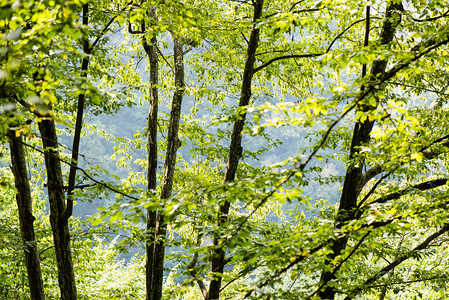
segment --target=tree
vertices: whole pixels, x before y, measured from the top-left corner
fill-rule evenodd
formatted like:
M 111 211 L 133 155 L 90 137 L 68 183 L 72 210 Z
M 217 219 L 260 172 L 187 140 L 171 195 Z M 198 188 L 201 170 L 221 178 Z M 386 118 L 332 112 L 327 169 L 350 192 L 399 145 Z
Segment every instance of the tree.
M 51 110 L 51 94 L 47 93 L 49 77 L 45 67 L 41 69 L 37 68 L 28 73 L 20 67 L 18 72 L 13 72 L 14 80 L 2 82 L 3 96 L 11 102 L 21 103 L 27 109 L 34 112 L 40 118 L 39 125 L 45 150 L 45 158 L 48 178 L 49 200 L 52 212 L 51 219 L 58 262 L 59 277 L 62 299 L 76 299 L 76 292 L 71 255 L 67 217 L 64 222 L 60 220 L 60 216 L 65 207 L 63 183 L 59 158 L 57 150 L 59 146 L 57 141 L 55 123 L 49 110 Z M 59 23 L 46 32 L 46 23 L 50 21 L 48 17 L 44 16 L 42 8 L 34 3 L 27 3 L 37 16 L 35 21 L 28 21 L 27 9 L 11 6 L 11 14 L 17 18 L 6 19 L 5 28 L 7 32 L 19 32 L 13 39 L 17 41 L 11 49 L 4 57 L 4 64 L 7 68 L 16 55 L 21 52 L 23 45 L 28 42 L 28 38 L 21 38 L 21 33 L 24 27 L 29 31 L 33 30 L 45 32 L 47 36 L 51 35 L 58 26 L 65 26 L 66 22 Z M 41 90 L 38 95 L 47 102 L 48 108 L 40 110 L 28 101 L 29 94 L 37 90 Z M 38 39 L 32 40 L 36 48 L 40 48 L 47 53 L 51 48 L 49 40 Z M 26 78 L 32 81 L 29 90 L 17 84 L 20 78 Z M 59 5 L 54 11 L 54 18 L 64 9 Z M 45 66 L 45 62 L 41 62 L 41 66 Z M 16 176 L 23 175 L 16 172 Z M 18 62 L 26 62 L 24 59 Z M 42 296 L 43 291 L 39 291 Z
M 50 222 L 52 226 L 58 271 L 58 277 L 61 295 L 61 299 L 77 299 L 77 293 L 70 245 L 69 220 L 73 211 L 73 197 L 83 116 L 86 94 L 90 93 L 92 102 L 96 102 L 99 98 L 92 83 L 86 81 L 90 57 L 97 48 L 100 41 L 109 30 L 114 19 L 107 21 L 97 16 L 93 28 L 99 24 L 103 25 L 101 30 L 93 31 L 94 41 L 90 44 L 89 19 L 89 4 L 82 4 L 82 26 L 81 30 L 74 20 L 81 4 L 77 1 L 69 2 L 36 3 L 31 1 L 17 5 L 8 5 L 7 15 L 3 23 L 5 31 L 10 38 L 5 39 L 6 50 L 3 59 L 3 66 L 8 72 L 2 82 L 2 98 L 9 102 L 22 105 L 22 109 L 35 114 L 43 147 L 47 177 L 48 196 L 50 205 Z M 61 162 L 56 124 L 57 118 L 54 110 L 55 106 L 63 107 L 68 103 L 61 98 L 70 98 L 74 93 L 78 96 L 72 154 L 66 198 L 66 189 Z M 65 65 L 60 62 L 72 51 L 77 52 L 77 41 L 80 36 L 83 50 L 79 72 L 76 65 L 68 68 L 73 73 L 66 73 Z M 73 94 L 69 92 L 58 93 L 61 89 L 68 90 L 72 86 L 80 85 Z M 79 74 L 78 81 L 73 82 L 72 77 Z M 40 51 L 26 49 L 31 46 Z M 27 65 L 37 64 L 27 70 Z M 19 177 L 22 173 L 15 172 Z M 30 283 L 31 288 L 35 285 Z
M 353 211 L 357 209 L 357 199 L 362 187 L 364 183 L 360 182 L 362 177 L 364 162 L 362 157 L 358 164 L 347 169 L 343 186 L 342 195 L 340 200 L 336 218 L 336 226 L 339 227 L 353 219 L 354 215 Z M 400 11 L 403 10 L 402 3 L 390 3 L 386 10 L 385 19 L 380 36 L 380 44 L 385 45 L 390 44 L 393 40 L 396 30 L 401 20 Z M 376 109 L 377 104 L 375 99 L 374 106 L 369 101 L 366 105 L 361 101 L 367 96 L 366 89 L 379 84 L 378 78 L 385 74 L 387 64 L 387 60 L 377 59 L 372 65 L 370 77 L 366 84 L 362 85 L 360 95 L 356 101 L 361 104 L 360 111 L 368 114 Z M 362 121 L 357 121 L 354 127 L 354 132 L 352 138 L 349 159 L 354 159 L 358 154 L 362 145 L 366 145 L 369 141 L 370 135 L 374 125 L 375 121 L 367 118 Z M 335 241 L 332 247 L 332 253 L 329 258 L 330 261 L 336 258 L 347 245 L 348 237 L 345 236 Z M 335 296 L 335 288 L 328 286 L 319 293 L 321 298 L 326 299 L 333 299 Z M 322 273 L 322 285 L 324 286 L 335 278 L 335 271 L 330 272 L 326 270 Z M 368 46 L 369 34 L 370 28 L 369 24 L 370 17 L 369 6 L 367 6 L 366 21 L 365 46 Z M 362 77 L 366 77 L 366 64 L 363 64 Z
M 254 8 L 253 23 L 248 44 L 244 73 L 243 72 L 242 84 L 238 108 L 244 108 L 248 106 L 251 96 L 251 91 L 252 79 L 254 72 L 255 57 L 258 45 L 259 37 L 259 29 L 257 23 L 261 17 L 264 3 L 263 0 L 259 0 L 254 3 Z M 237 119 L 234 124 L 229 151 L 228 160 L 224 182 L 231 182 L 235 180 L 238 164 L 243 152 L 242 145 L 242 136 L 246 115 L 244 111 L 237 110 Z M 211 259 L 211 271 L 217 274 L 212 278 L 206 299 L 219 299 L 221 284 L 221 274 L 223 273 L 225 264 L 225 251 L 224 247 L 220 245 L 219 237 L 214 236 L 214 244 L 217 248 Z M 222 227 L 226 222 L 227 216 L 229 213 L 230 202 L 225 200 L 225 202 L 219 206 L 219 213 L 217 225 Z
M 21 232 L 25 249 L 24 249 L 27 267 L 28 278 L 30 289 L 31 299 L 45 299 L 39 254 L 37 248 L 35 237 L 34 225 L 33 225 L 35 218 L 32 212 L 32 201 L 30 187 L 28 179 L 25 155 L 22 138 L 19 131 L 19 137 L 16 136 L 16 131 L 11 129 L 9 134 L 12 166 L 17 192 L 17 202 Z

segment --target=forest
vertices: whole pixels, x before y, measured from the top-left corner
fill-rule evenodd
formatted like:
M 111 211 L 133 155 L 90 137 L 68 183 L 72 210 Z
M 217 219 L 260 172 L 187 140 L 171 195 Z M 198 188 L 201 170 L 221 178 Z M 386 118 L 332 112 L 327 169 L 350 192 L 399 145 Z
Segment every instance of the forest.
M 202 300 L 225 299 L 307 299 L 311 300 L 366 299 L 446 299 L 449 294 L 449 187 L 449 9 L 446 0 L 357 0 L 220 0 L 114 0 L 0 0 L 0 299 L 183 299 Z

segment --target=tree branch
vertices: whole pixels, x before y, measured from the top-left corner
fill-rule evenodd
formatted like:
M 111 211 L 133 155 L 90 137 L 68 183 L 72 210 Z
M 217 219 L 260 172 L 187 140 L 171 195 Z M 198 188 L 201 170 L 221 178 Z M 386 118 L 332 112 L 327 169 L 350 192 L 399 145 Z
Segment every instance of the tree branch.
M 328 245 L 330 243 L 335 241 L 334 235 L 323 242 L 308 251 L 309 255 L 307 256 L 301 256 L 303 255 L 296 256 L 294 260 L 286 266 L 277 272 L 269 278 L 267 278 L 255 288 L 248 291 L 243 298 L 244 299 L 249 297 L 256 289 L 260 289 L 269 284 L 272 279 L 278 277 L 299 263 L 305 260 L 309 256 L 315 253 Z M 347 237 L 361 229 L 369 229 L 370 232 L 374 229 L 382 227 L 388 225 L 397 220 L 401 220 L 403 218 L 401 215 L 388 219 L 388 220 L 364 224 L 356 230 L 343 233 L 343 236 Z
M 417 89 L 421 91 L 431 92 L 441 96 L 449 97 L 449 93 L 444 93 L 444 92 L 433 89 L 422 88 L 412 85 L 402 83 L 400 82 L 390 81 L 387 83 L 399 86 L 403 86 L 405 87 Z
M 366 184 L 368 182 L 377 175 L 381 173 L 382 171 L 382 165 L 376 165 L 364 173 L 362 175 L 359 181 L 358 188 L 359 189 L 361 190 Z
M 268 284 L 269 284 L 270 280 L 274 278 L 278 277 L 290 269 L 294 266 L 303 261 L 308 257 L 305 256 L 297 256 L 290 264 L 280 270 L 269 279 L 265 279 L 265 281 L 257 286 L 257 287 L 252 289 L 247 292 L 243 298 L 244 299 L 248 298 L 256 289 L 262 288 Z M 329 238 L 329 240 L 322 244 L 316 246 L 309 251 L 309 255 L 313 254 L 322 249 L 330 240 Z
M 421 243 L 412 250 L 395 260 L 383 268 L 373 276 L 367 280 L 361 285 L 350 292 L 349 295 L 344 298 L 344 300 L 350 300 L 365 290 L 367 286 L 369 286 L 383 276 L 403 262 L 408 259 L 412 257 L 415 252 L 420 251 L 428 247 L 430 243 L 438 237 L 449 231 L 449 223 L 446 223 L 440 230 L 436 232 L 431 235 Z
M 369 205 L 377 203 L 384 203 L 391 200 L 397 199 L 403 196 L 411 193 L 414 191 L 424 191 L 436 188 L 447 184 L 449 180 L 448 178 L 443 178 L 441 179 L 437 179 L 424 182 L 411 186 L 405 188 L 397 192 L 391 193 L 387 195 L 381 197 L 369 203 Z
M 368 199 L 374 192 L 382 181 L 390 175 L 391 175 L 391 172 L 390 172 L 388 173 L 387 173 L 377 180 L 377 181 L 370 190 L 358 204 L 355 211 L 354 211 L 353 215 L 356 215 L 360 208 Z M 358 189 L 358 196 L 360 193 L 362 188 Z
M 379 83 L 380 84 L 384 83 L 395 76 L 398 72 L 407 67 L 412 63 L 418 60 L 430 52 L 449 42 L 449 38 L 447 37 L 443 40 L 437 43 L 436 42 L 435 40 L 431 39 L 418 44 L 411 49 L 412 52 L 417 51 L 423 47 L 429 47 L 423 51 L 407 61 L 393 67 L 387 72 L 385 74 L 382 78 Z
M 94 48 L 102 37 L 103 37 L 105 33 L 109 28 L 117 17 L 119 15 L 116 15 L 111 18 L 102 30 L 99 35 L 92 44 L 90 48 L 91 48 L 92 51 Z M 126 6 L 133 5 L 133 1 L 130 1 L 123 8 L 119 10 L 120 12 L 125 10 Z
M 440 151 L 440 149 L 431 150 L 430 147 L 437 145 L 445 147 L 449 147 L 449 135 L 447 135 L 434 141 L 429 145 L 424 147 L 417 152 L 422 154 L 427 159 L 432 159 L 436 158 L 440 155 L 448 151 Z M 358 189 L 363 189 L 367 182 L 379 174 L 384 171 L 382 165 L 376 165 L 364 173 L 362 175 L 359 181 L 358 185 Z M 410 157 L 411 153 L 404 156 L 405 157 Z
M 414 280 L 410 280 L 398 282 L 393 282 L 385 284 L 381 284 L 371 285 L 366 288 L 375 288 L 384 287 L 392 285 L 400 285 L 413 283 L 427 281 L 436 280 L 440 280 L 445 279 L 443 280 L 448 281 L 449 277 L 447 275 L 444 275 L 440 276 L 435 276 L 427 278 L 416 279 Z
M 407 17 L 408 15 L 413 21 L 418 22 L 426 22 L 438 20 L 438 19 L 443 18 L 449 16 L 449 10 L 448 10 L 442 14 L 443 15 L 428 18 L 426 19 L 419 19 L 415 18 L 409 13 L 407 13 Z
M 305 1 L 306 0 L 301 0 L 299 1 L 298 1 L 292 4 L 292 5 L 289 11 L 293 11 L 293 10 L 295 7 L 297 5 Z
M 279 60 L 294 58 L 304 58 L 315 57 L 323 55 L 328 53 L 332 47 L 335 42 L 347 31 L 353 26 L 361 22 L 365 21 L 365 19 L 361 19 L 361 20 L 356 21 L 351 24 L 346 28 L 332 40 L 332 41 L 325 52 L 321 53 L 304 54 L 294 55 L 287 55 L 274 58 L 259 66 L 254 69 L 254 74 L 258 71 Z
M 109 28 L 117 17 L 117 15 L 115 16 L 113 16 L 105 26 L 95 40 L 90 47 L 91 50 L 93 50 L 100 40 L 104 35 Z
M 307 58 L 320 56 L 326 53 L 313 53 L 311 54 L 306 54 L 290 55 L 282 56 L 274 58 L 259 66 L 254 69 L 254 73 L 255 73 L 273 63 L 279 60 L 294 58 Z

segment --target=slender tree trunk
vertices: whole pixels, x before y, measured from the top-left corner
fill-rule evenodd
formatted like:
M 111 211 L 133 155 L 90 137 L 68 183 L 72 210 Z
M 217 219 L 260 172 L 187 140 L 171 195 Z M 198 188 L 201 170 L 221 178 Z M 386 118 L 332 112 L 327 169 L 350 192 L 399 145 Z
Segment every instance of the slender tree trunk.
M 365 162 L 361 161 L 357 164 L 347 169 L 338 211 L 336 217 L 335 226 L 339 228 L 349 221 L 354 219 L 354 209 L 356 209 L 358 196 L 360 192 L 359 184 Z M 402 3 L 390 3 L 386 10 L 385 20 L 383 26 L 380 37 L 382 46 L 392 42 L 397 27 L 400 21 L 400 15 L 398 12 L 402 10 Z M 361 146 L 368 143 L 370 139 L 370 134 L 374 124 L 368 117 L 364 122 L 357 121 L 354 128 L 350 151 L 350 160 L 357 158 Z M 319 292 L 319 296 L 323 299 L 334 299 L 336 292 L 335 288 L 326 284 L 336 279 L 335 275 L 332 271 L 326 270 L 321 274 L 321 283 L 325 288 Z M 372 65 L 370 77 L 368 84 L 374 81 L 385 73 L 387 61 L 381 60 L 377 60 Z M 329 262 L 339 255 L 344 248 L 345 250 L 348 240 L 347 236 L 336 240 L 331 247 L 332 253 L 328 256 Z M 377 108 L 374 106 L 364 105 L 361 110 L 368 114 Z M 362 86 L 362 94 L 364 89 Z
M 167 139 L 167 147 L 163 178 L 162 184 L 161 197 L 163 199 L 167 199 L 171 196 L 172 190 L 174 173 L 176 164 L 177 151 L 181 145 L 181 143 L 178 137 L 179 128 L 181 111 L 181 106 L 183 98 L 185 86 L 184 81 L 183 43 L 182 39 L 174 37 L 174 50 L 175 90 L 173 95 Z
M 58 272 L 58 279 L 62 300 L 73 300 L 77 299 L 77 295 L 70 243 L 70 235 L 68 225 L 68 219 L 63 217 L 65 212 L 66 207 L 61 166 L 58 148 L 59 148 L 54 120 L 47 116 L 38 123 L 44 149 L 44 153 L 47 176 L 47 180 L 48 194 L 50 206 L 50 221 L 52 229 L 55 248 Z
M 259 30 L 255 24 L 262 15 L 263 4 L 263 0 L 256 0 L 254 4 L 253 26 L 251 32 L 248 46 L 239 102 L 239 108 L 248 106 L 251 95 L 251 87 L 254 70 L 255 55 L 258 46 L 259 36 Z M 234 180 L 239 161 L 242 155 L 243 150 L 241 145 L 242 139 L 242 133 L 246 118 L 246 113 L 239 112 L 239 118 L 235 121 L 232 134 L 228 160 L 224 182 L 230 182 Z M 211 261 L 211 269 L 214 274 L 210 284 L 206 300 L 219 299 L 221 284 L 225 263 L 225 247 L 218 247 L 220 239 L 221 238 L 215 235 L 213 243 L 215 248 Z M 230 203 L 226 201 L 223 205 L 220 205 L 218 215 L 217 227 L 222 227 L 227 221 L 229 211 Z
M 173 97 L 170 116 L 170 120 L 167 137 L 167 148 L 164 169 L 161 191 L 161 199 L 167 199 L 171 196 L 172 190 L 174 173 L 176 164 L 176 159 L 177 151 L 181 144 L 178 135 L 182 101 L 184 93 L 184 76 L 183 53 L 183 43 L 181 39 L 174 37 L 174 53 L 175 75 L 175 91 Z M 162 294 L 164 271 L 165 242 L 167 226 L 164 220 L 163 210 L 159 210 L 157 218 L 155 243 L 154 244 L 153 286 L 153 300 L 161 300 Z
M 69 174 L 67 196 L 67 207 L 65 212 L 63 218 L 69 219 L 73 212 L 73 194 L 75 186 L 75 181 L 78 162 L 78 157 L 80 140 L 83 122 L 83 117 L 85 101 L 85 95 L 86 94 L 82 93 L 78 96 L 77 113 L 72 149 L 72 153 L 71 164 Z M 84 78 L 87 78 L 87 71 L 89 63 L 89 57 L 85 56 L 82 60 L 81 69 L 82 74 L 80 75 Z M 89 24 L 88 17 L 89 12 L 89 8 L 88 4 L 83 4 L 83 25 L 87 26 Z M 85 55 L 90 55 L 91 50 L 89 44 L 89 40 L 85 37 L 83 40 L 83 50 Z
M 177 151 L 181 144 L 178 135 L 182 101 L 184 93 L 184 87 L 183 43 L 182 40 L 174 37 L 175 88 L 175 91 L 173 96 L 167 140 L 167 149 L 161 191 L 161 199 L 167 199 L 171 196 L 175 168 Z M 157 211 L 147 210 L 147 229 L 149 236 L 146 245 L 146 300 L 158 300 L 162 298 L 162 293 L 164 274 L 165 244 L 167 225 L 164 220 L 164 215 L 162 210 Z M 154 36 L 151 40 L 151 46 L 143 37 L 143 46 L 149 58 L 150 64 L 150 107 L 148 119 L 148 190 L 155 191 L 157 184 L 157 126 L 158 104 L 158 69 L 157 40 Z M 150 13 L 151 17 L 157 19 L 153 8 Z M 144 24 L 141 31 L 145 31 Z
M 148 118 L 148 158 L 147 181 L 147 187 L 148 191 L 155 193 L 157 186 L 157 160 L 158 156 L 157 149 L 157 134 L 158 100 L 158 71 L 159 66 L 157 50 L 157 40 L 156 36 L 153 36 L 149 45 L 144 36 L 142 40 L 143 47 L 149 59 L 150 71 L 149 109 Z M 154 247 L 156 227 L 157 212 L 151 209 L 147 209 L 147 235 L 148 233 L 146 244 L 146 299 L 148 300 L 153 299 L 153 285 Z M 156 19 L 156 14 L 153 7 L 150 12 L 150 16 L 154 19 Z M 142 23 L 142 31 L 145 31 L 144 23 Z
M 14 130 L 9 130 L 9 140 L 11 155 L 12 169 L 14 176 L 17 193 L 16 197 L 19 215 L 20 227 L 21 233 L 25 248 L 24 251 L 28 277 L 31 299 L 36 300 L 41 299 L 45 299 L 40 261 L 35 238 L 34 225 L 33 225 L 35 218 L 32 213 L 32 201 L 30 188 L 26 165 L 25 154 L 22 140 L 22 136 L 16 137 Z

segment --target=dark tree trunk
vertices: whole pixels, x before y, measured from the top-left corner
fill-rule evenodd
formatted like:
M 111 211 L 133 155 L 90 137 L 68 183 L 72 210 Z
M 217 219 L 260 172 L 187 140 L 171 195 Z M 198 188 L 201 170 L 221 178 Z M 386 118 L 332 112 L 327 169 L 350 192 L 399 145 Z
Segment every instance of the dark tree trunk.
M 149 109 L 148 118 L 148 152 L 147 189 L 151 192 L 155 192 L 157 187 L 157 135 L 158 131 L 157 127 L 158 107 L 158 69 L 159 67 L 157 49 L 157 39 L 154 35 L 151 40 L 151 44 L 148 44 L 144 37 L 142 42 L 144 49 L 147 54 L 149 59 L 150 71 Z M 152 300 L 153 296 L 152 292 L 154 291 L 153 285 L 154 255 L 154 245 L 156 229 L 156 224 L 157 212 L 151 209 L 147 209 L 147 235 L 148 233 L 146 244 L 146 300 Z M 155 13 L 153 10 L 154 17 L 155 19 Z
M 161 191 L 161 199 L 167 199 L 171 196 L 175 168 L 177 151 L 181 144 L 178 135 L 182 101 L 184 93 L 183 43 L 181 39 L 174 37 L 175 90 L 173 97 L 167 139 L 167 147 Z M 147 231 L 149 235 L 146 244 L 146 300 L 158 300 L 162 298 L 162 292 L 164 275 L 165 241 L 167 227 L 162 210 L 157 211 L 147 210 Z M 158 97 L 158 69 L 157 40 L 154 36 L 149 45 L 144 37 L 143 40 L 143 46 L 149 58 L 150 64 L 150 107 L 148 119 L 148 190 L 155 191 L 157 186 L 157 133 Z M 152 19 L 156 19 L 156 15 L 153 8 L 150 12 Z M 142 24 L 142 32 L 146 29 Z
M 354 210 L 356 209 L 358 196 L 361 190 L 359 186 L 362 177 L 362 173 L 364 165 L 364 161 L 359 161 L 356 165 L 348 167 L 346 174 L 339 206 L 337 213 L 335 224 L 336 228 L 339 228 L 349 221 L 355 219 Z M 381 44 L 386 45 L 392 41 L 397 27 L 400 21 L 400 14 L 397 13 L 402 10 L 402 3 L 391 3 L 386 10 L 385 19 L 381 33 L 380 39 Z M 353 159 L 357 158 L 361 146 L 368 143 L 370 139 L 370 134 L 374 124 L 368 117 L 364 122 L 356 122 L 353 133 L 349 158 Z M 321 278 L 321 283 L 324 289 L 319 292 L 319 296 L 323 299 L 334 299 L 336 292 L 335 288 L 326 284 L 336 279 L 335 274 L 331 271 L 323 271 Z M 387 61 L 382 60 L 378 60 L 373 63 L 369 80 L 367 84 L 371 84 L 384 74 L 387 66 Z M 331 248 L 333 252 L 328 258 L 330 261 L 337 257 L 346 246 L 348 241 L 347 237 L 336 239 Z M 361 109 L 368 114 L 377 107 L 365 105 Z M 364 94 L 364 87 L 361 94 Z
M 178 38 L 174 36 L 174 53 L 175 75 L 175 89 L 173 97 L 170 116 L 170 120 L 167 137 L 167 148 L 164 169 L 161 191 L 161 199 L 168 199 L 172 192 L 173 180 L 176 163 L 177 150 L 181 145 L 178 135 L 182 101 L 184 93 L 184 76 L 183 53 L 183 42 Z M 164 214 L 160 209 L 157 216 L 156 235 L 154 246 L 153 285 L 153 300 L 160 300 L 162 296 L 163 280 L 164 272 L 163 268 L 164 264 L 165 244 L 167 225 L 164 220 Z
M 67 196 L 67 207 L 65 212 L 63 218 L 68 219 L 70 218 L 73 212 L 73 193 L 75 186 L 76 170 L 77 172 L 79 147 L 83 122 L 83 118 L 85 101 L 85 95 L 86 94 L 82 93 L 78 96 L 77 113 L 72 149 L 72 153 L 71 164 L 69 174 Z M 82 74 L 80 75 L 84 78 L 87 78 L 87 71 L 89 63 L 89 58 L 86 56 L 82 60 L 81 68 Z M 88 4 L 83 4 L 83 25 L 87 26 L 89 24 L 88 20 L 89 8 Z M 83 40 L 83 50 L 85 55 L 91 55 L 90 54 L 91 50 L 89 45 L 89 41 L 86 37 Z
M 263 4 L 263 0 L 256 0 L 254 6 L 253 24 L 248 45 L 245 65 L 242 82 L 241 91 L 239 102 L 239 108 L 248 106 L 251 95 L 251 88 L 254 71 L 255 56 L 258 45 L 259 37 L 259 30 L 255 24 L 262 15 Z M 239 117 L 235 121 L 232 134 L 228 160 L 224 182 L 230 182 L 234 180 L 239 161 L 242 155 L 243 150 L 241 145 L 242 137 L 242 133 L 246 118 L 246 113 L 239 113 Z M 210 282 L 209 291 L 206 300 L 219 299 L 222 278 L 221 274 L 223 274 L 225 263 L 225 247 L 218 247 L 220 239 L 217 235 L 212 242 L 216 248 L 212 256 L 211 263 L 211 271 L 215 274 Z M 222 227 L 226 222 L 229 211 L 230 202 L 226 202 L 219 207 L 218 220 L 218 227 Z
M 61 299 L 66 300 L 72 300 L 77 299 L 77 294 L 70 244 L 70 235 L 68 225 L 68 219 L 64 217 L 66 207 L 61 166 L 58 149 L 58 142 L 54 120 L 47 116 L 42 119 L 39 123 L 39 129 L 44 149 L 45 162 L 47 175 L 47 180 L 48 194 L 50 206 L 50 221 L 52 229 L 55 248 L 58 272 L 58 280 L 61 293 Z
M 35 218 L 32 213 L 32 201 L 27 170 L 23 144 L 21 136 L 17 137 L 16 138 L 14 130 L 9 130 L 9 140 L 11 155 L 12 169 L 14 176 L 17 193 L 16 197 L 19 215 L 20 229 L 25 249 L 24 251 L 30 290 L 31 299 L 45 299 L 41 269 L 39 256 L 35 238 L 34 225 L 33 225 Z
M 170 116 L 170 120 L 167 137 L 167 148 L 165 161 L 161 195 L 161 199 L 167 199 L 171 196 L 176 160 L 177 151 L 181 145 L 181 143 L 178 137 L 181 109 L 185 86 L 184 81 L 183 46 L 183 41 L 175 36 L 174 39 L 174 49 L 175 89 L 172 101 L 172 104 Z
M 157 37 L 153 36 L 149 44 L 144 35 L 142 38 L 142 45 L 149 59 L 150 71 L 149 107 L 148 120 L 148 158 L 147 181 L 147 190 L 155 194 L 157 186 L 157 161 L 158 155 L 157 151 L 158 115 L 158 76 L 159 66 L 157 50 Z M 157 212 L 151 209 L 147 209 L 147 229 L 146 252 L 146 299 L 150 300 L 154 299 L 154 293 L 155 289 L 153 285 L 155 258 L 155 247 L 154 245 L 156 236 Z M 157 20 L 155 9 L 151 8 L 148 14 L 153 19 Z M 142 22 L 140 31 L 145 32 L 145 22 Z

